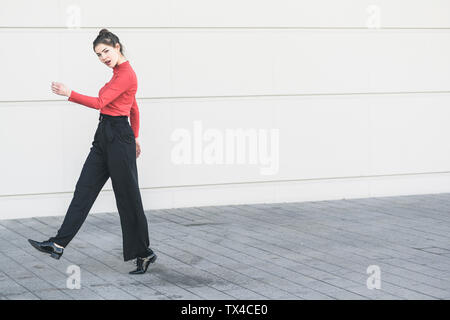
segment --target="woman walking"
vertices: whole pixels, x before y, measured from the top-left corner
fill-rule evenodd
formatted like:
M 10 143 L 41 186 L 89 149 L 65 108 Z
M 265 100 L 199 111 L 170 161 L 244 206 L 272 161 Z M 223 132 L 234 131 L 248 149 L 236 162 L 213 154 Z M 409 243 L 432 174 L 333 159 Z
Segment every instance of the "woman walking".
M 141 151 L 138 140 L 139 124 L 139 112 L 135 96 L 137 89 L 137 77 L 128 60 L 124 57 L 121 44 L 117 36 L 106 29 L 102 29 L 93 43 L 93 48 L 100 61 L 113 69 L 113 75 L 110 81 L 101 88 L 98 97 L 90 97 L 71 90 L 61 83 L 52 82 L 52 91 L 56 94 L 69 97 L 68 100 L 100 111 L 99 123 L 90 150 L 79 177 L 73 197 L 63 222 L 56 236 L 42 242 L 27 240 L 38 250 L 49 254 L 56 259 L 60 259 L 64 249 L 74 237 L 85 220 L 92 206 L 103 186 L 110 176 L 119 213 L 123 240 L 123 253 L 124 261 L 135 259 L 136 269 L 129 274 L 142 274 L 146 272 L 149 264 L 155 261 L 157 256 L 149 247 L 148 225 L 144 212 L 139 188 L 136 161 Z M 128 122 L 129 115 L 131 126 Z

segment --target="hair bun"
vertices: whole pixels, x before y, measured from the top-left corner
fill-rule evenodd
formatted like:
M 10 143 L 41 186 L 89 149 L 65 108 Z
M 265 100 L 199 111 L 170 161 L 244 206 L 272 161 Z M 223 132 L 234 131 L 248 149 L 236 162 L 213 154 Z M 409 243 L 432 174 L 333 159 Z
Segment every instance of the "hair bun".
M 99 33 L 99 35 L 107 34 L 110 32 L 108 30 L 104 28 L 105 29 L 101 29 Z

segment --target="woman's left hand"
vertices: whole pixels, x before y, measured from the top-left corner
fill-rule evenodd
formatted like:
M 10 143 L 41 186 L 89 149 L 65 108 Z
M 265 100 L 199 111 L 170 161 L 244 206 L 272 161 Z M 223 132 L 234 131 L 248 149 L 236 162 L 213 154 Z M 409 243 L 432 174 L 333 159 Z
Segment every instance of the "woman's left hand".
M 136 137 L 136 158 L 138 158 L 141 152 L 141 150 L 140 145 Z

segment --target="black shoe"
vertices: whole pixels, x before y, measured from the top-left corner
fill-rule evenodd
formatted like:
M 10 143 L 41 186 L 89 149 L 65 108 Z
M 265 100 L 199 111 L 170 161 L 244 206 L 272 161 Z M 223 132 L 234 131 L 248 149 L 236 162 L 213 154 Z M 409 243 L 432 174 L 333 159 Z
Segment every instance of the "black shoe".
M 29 242 L 33 247 L 42 252 L 50 254 L 51 257 L 59 260 L 63 253 L 64 249 L 62 248 L 56 247 L 54 242 L 48 241 L 39 242 L 34 240 L 28 239 Z
M 138 257 L 136 259 L 135 263 L 137 267 L 136 270 L 130 271 L 129 274 L 143 274 L 147 271 L 149 264 L 155 262 L 157 258 L 156 254 L 152 252 L 149 256 L 144 258 Z

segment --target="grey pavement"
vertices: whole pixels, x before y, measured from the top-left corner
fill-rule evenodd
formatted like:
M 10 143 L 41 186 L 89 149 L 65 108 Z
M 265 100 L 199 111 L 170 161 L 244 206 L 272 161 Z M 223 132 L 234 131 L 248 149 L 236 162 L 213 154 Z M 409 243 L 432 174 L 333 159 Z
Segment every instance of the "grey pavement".
M 28 238 L 43 241 L 54 235 L 63 221 L 64 216 L 0 220 L 0 299 L 199 299 L 294 299 L 362 299 L 450 299 L 450 193 L 438 194 L 267 204 L 215 206 L 146 211 L 149 227 L 151 247 L 158 255 L 158 259 L 144 275 L 128 275 L 134 266 L 132 261 L 123 262 L 120 220 L 117 212 L 90 214 L 79 232 L 65 250 L 61 259 L 57 260 L 32 248 L 27 242 Z M 70 270 L 74 266 L 79 268 L 79 273 Z

